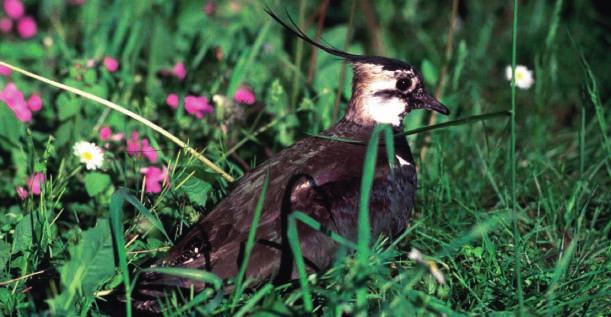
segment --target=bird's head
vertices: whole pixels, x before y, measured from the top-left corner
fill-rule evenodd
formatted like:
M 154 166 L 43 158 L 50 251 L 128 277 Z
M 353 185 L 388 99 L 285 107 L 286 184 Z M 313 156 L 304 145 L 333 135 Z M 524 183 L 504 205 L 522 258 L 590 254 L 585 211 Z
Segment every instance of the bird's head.
M 362 125 L 371 126 L 377 123 L 385 123 L 400 126 L 406 114 L 415 109 L 433 110 L 445 115 L 449 115 L 449 110 L 426 91 L 422 76 L 415 68 L 404 62 L 386 57 L 351 54 L 319 43 L 310 38 L 301 30 L 289 16 L 290 26 L 270 10 L 266 9 L 268 14 L 283 26 L 294 34 L 310 44 L 330 54 L 340 57 L 352 65 L 354 73 L 352 95 L 345 117 L 349 121 Z
M 377 123 L 387 123 L 398 127 L 406 114 L 415 109 L 422 109 L 433 110 L 446 115 L 449 114 L 449 110 L 426 91 L 421 74 L 410 65 L 400 61 L 382 57 L 359 56 L 357 60 L 351 61 L 354 70 L 352 98 L 346 113 L 346 119 L 364 125 L 373 125 Z

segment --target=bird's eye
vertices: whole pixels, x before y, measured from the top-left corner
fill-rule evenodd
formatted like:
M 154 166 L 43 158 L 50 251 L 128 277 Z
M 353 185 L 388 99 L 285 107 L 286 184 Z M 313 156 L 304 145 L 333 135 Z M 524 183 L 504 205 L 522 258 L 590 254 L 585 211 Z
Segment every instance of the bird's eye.
M 411 87 L 411 80 L 408 78 L 403 77 L 403 78 L 398 79 L 396 83 L 396 88 L 401 91 L 404 91 Z

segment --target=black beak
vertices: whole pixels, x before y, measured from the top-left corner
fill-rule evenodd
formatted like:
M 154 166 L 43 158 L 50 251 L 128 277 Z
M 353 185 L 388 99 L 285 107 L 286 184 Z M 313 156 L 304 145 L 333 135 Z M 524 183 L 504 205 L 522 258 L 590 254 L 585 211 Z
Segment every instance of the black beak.
M 450 113 L 449 109 L 444 105 L 431 96 L 427 93 L 424 93 L 420 99 L 419 101 L 421 102 L 422 108 L 429 110 L 433 110 L 438 112 L 444 115 L 449 115 Z

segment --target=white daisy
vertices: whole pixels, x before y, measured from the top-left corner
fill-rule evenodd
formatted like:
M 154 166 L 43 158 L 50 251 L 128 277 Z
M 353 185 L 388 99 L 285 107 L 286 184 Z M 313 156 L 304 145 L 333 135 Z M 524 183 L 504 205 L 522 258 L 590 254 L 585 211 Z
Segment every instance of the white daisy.
M 103 163 L 104 158 L 102 150 L 98 146 L 93 143 L 88 142 L 84 141 L 81 141 L 76 143 L 73 147 L 73 151 L 74 155 L 79 156 L 80 162 L 86 165 L 86 169 L 91 170 L 95 170 L 101 167 Z
M 526 67 L 522 65 L 517 65 L 515 70 L 516 76 L 516 87 L 523 89 L 529 89 L 534 83 L 533 72 Z M 507 80 L 512 81 L 512 68 L 509 64 L 506 68 L 505 76 Z

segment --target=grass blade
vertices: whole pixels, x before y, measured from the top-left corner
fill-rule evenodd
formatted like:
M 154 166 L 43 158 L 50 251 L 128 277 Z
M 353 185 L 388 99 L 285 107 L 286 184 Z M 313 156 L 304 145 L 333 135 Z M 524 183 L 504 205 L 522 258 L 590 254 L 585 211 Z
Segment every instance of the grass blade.
M 322 226 L 318 221 L 304 213 L 299 211 L 295 211 L 291 214 L 295 215 L 293 217 L 308 226 L 324 234 L 339 244 L 355 250 L 357 249 L 356 244 L 335 232 Z
M 131 287 L 128 267 L 125 246 L 125 242 L 123 234 L 122 217 L 123 213 L 122 209 L 124 201 L 123 197 L 117 193 L 121 191 L 121 189 L 112 195 L 110 204 L 111 222 L 111 229 L 113 237 L 113 240 L 119 261 L 119 267 L 122 277 L 125 290 L 126 310 L 126 316 L 131 317 L 132 313 L 131 308 L 132 307 L 131 300 Z
M 203 270 L 174 267 L 159 267 L 155 268 L 144 269 L 143 272 L 153 272 L 168 275 L 172 275 L 187 279 L 204 283 L 206 286 L 211 285 L 217 295 L 211 301 L 203 307 L 203 310 L 209 313 L 213 311 L 220 303 L 222 298 L 223 293 L 222 289 L 223 283 L 222 279 L 217 276 L 213 273 Z M 184 311 L 190 308 L 190 306 L 207 299 L 207 294 L 203 291 L 196 295 L 188 304 L 179 307 L 179 311 Z
M 257 202 L 251 224 L 245 247 L 243 259 L 237 276 L 236 277 L 236 283 L 231 302 L 233 307 L 241 296 L 243 291 L 243 285 L 244 277 L 252 251 L 254 246 L 257 229 L 263 209 L 265 198 L 267 192 L 269 181 L 269 175 L 267 175 Z
M 521 251 L 521 241 L 520 232 L 518 227 L 517 206 L 516 170 L 517 169 L 516 148 L 517 137 L 516 130 L 516 76 L 515 72 L 516 68 L 517 48 L 518 16 L 518 0 L 514 0 L 513 13 L 512 38 L 512 63 L 511 98 L 511 143 L 510 147 L 511 181 L 511 198 L 512 203 L 511 208 L 514 216 L 513 223 L 514 252 L 515 270 L 517 285 L 518 305 L 519 309 L 518 316 L 522 316 L 524 309 L 524 299 L 522 286 L 521 269 L 521 261 L 520 257 Z
M 410 130 L 394 135 L 396 136 L 401 135 L 405 135 L 405 136 L 417 134 L 455 126 L 465 125 L 464 124 L 477 122 L 492 119 L 509 116 L 511 116 L 511 111 L 503 110 L 500 111 L 470 116 L 463 118 L 442 123 Z M 320 135 L 308 134 L 309 136 L 341 142 L 351 143 L 358 144 L 364 144 L 363 142 L 347 138 L 336 137 Z
M 475 122 L 481 121 L 498 118 L 502 117 L 511 116 L 511 112 L 506 110 L 470 116 L 463 118 L 442 123 L 410 130 L 403 133 L 405 135 L 411 135 L 445 128 L 453 126 L 457 126 Z
M 298 40 L 296 44 L 296 51 L 294 65 L 295 63 L 295 70 L 292 81 L 291 98 L 291 104 L 295 108 L 297 103 L 297 99 L 300 89 L 300 78 L 303 76 L 301 72 L 301 66 L 303 57 L 304 41 Z M 306 0 L 299 0 L 299 7 L 298 24 L 300 29 L 302 29 L 305 22 Z
M 595 109 L 595 113 L 599 127 L 601 131 L 601 135 L 603 140 L 603 148 L 606 151 L 607 155 L 611 155 L 611 144 L 609 144 L 607 133 L 607 122 L 602 103 L 600 97 L 598 86 L 598 82 L 590 66 L 582 52 L 580 51 L 582 63 L 586 74 L 587 80 L 586 82 L 588 94 L 593 105 Z
M 299 282 L 301 287 L 305 310 L 308 312 L 312 312 L 313 308 L 312 296 L 309 289 L 307 272 L 300 245 L 297 228 L 297 220 L 326 235 L 338 243 L 352 249 L 357 249 L 357 245 L 331 230 L 326 229 L 317 221 L 301 211 L 293 211 L 288 217 L 288 224 L 287 235 L 290 247 L 293 254 L 299 278 Z
M 172 241 L 167 233 L 158 217 L 152 213 L 143 205 L 140 202 L 135 196 L 130 194 L 127 189 L 123 188 L 119 188 L 113 195 L 117 200 L 121 200 L 121 204 L 125 201 L 129 202 L 133 206 L 140 212 L 150 221 L 152 225 L 160 231 L 168 241 Z
M 152 272 L 169 275 L 172 275 L 191 280 L 202 282 L 207 285 L 211 285 L 215 290 L 219 290 L 222 287 L 223 283 L 222 279 L 221 279 L 213 273 L 204 270 L 192 269 L 176 267 L 157 267 L 155 268 L 149 268 L 142 271 L 147 272 Z
M 308 284 L 308 279 L 304 260 L 299 241 L 297 229 L 297 216 L 296 218 L 297 211 L 288 215 L 288 221 L 287 236 L 289 241 L 289 245 L 294 256 L 295 263 L 297 270 L 302 293 L 302 296 L 304 304 L 304 309 L 310 314 L 313 310 L 313 305 L 312 296 Z
M 268 284 L 256 292 L 234 316 L 236 317 L 240 317 L 252 312 L 252 308 L 266 295 L 271 291 L 273 290 L 273 286 L 270 284 Z
M 387 125 L 377 125 L 374 129 L 370 138 L 365 158 L 361 182 L 359 203 L 358 224 L 357 261 L 362 268 L 367 267 L 369 256 L 369 247 L 371 239 L 371 232 L 369 214 L 370 193 L 373 185 L 379 140 L 379 135 L 383 130 L 385 133 L 385 137 L 389 162 L 393 162 L 394 154 L 393 137 L 391 128 Z M 357 306 L 359 310 L 359 315 L 366 315 L 367 297 L 367 286 L 361 286 L 357 291 Z
M 578 239 L 573 239 L 560 259 L 557 264 L 553 274 L 549 289 L 546 294 L 548 307 L 549 311 L 553 311 L 555 292 L 558 287 L 558 283 L 566 271 L 573 257 L 577 244 Z

